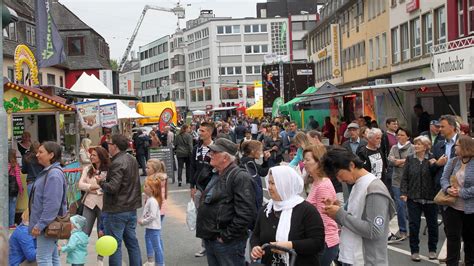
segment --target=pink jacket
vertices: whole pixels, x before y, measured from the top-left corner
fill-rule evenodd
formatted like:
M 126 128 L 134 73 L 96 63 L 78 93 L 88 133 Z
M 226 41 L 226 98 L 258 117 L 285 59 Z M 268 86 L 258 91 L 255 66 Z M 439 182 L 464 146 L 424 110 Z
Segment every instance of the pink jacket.
M 21 179 L 20 168 L 18 164 L 17 163 L 14 169 L 11 168 L 11 164 L 9 162 L 8 164 L 8 171 L 9 175 L 12 174 L 16 177 L 16 179 L 19 189 L 19 195 L 22 195 L 23 191 L 23 187 Z

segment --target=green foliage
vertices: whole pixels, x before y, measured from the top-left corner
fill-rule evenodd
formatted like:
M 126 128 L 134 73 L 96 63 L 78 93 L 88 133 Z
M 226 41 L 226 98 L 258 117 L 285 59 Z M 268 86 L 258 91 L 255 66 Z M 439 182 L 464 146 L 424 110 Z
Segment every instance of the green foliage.
M 6 111 L 10 113 L 14 113 L 18 112 L 22 110 L 37 110 L 39 107 L 39 103 L 37 100 L 31 101 L 28 97 L 24 96 L 20 98 L 20 99 L 16 97 L 11 98 L 10 101 L 6 100 L 4 100 L 4 107 Z

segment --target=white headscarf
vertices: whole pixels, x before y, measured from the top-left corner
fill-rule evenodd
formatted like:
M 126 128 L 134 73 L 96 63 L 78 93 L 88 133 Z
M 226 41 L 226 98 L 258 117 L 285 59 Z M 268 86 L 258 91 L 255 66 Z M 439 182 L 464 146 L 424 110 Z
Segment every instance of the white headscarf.
M 265 210 L 267 218 L 272 211 L 281 211 L 281 213 L 275 237 L 276 241 L 287 241 L 291 226 L 291 220 L 293 208 L 305 200 L 300 195 L 304 187 L 304 183 L 303 179 L 292 167 L 286 166 L 277 166 L 270 169 L 269 173 L 266 177 L 266 181 L 267 189 L 269 186 L 268 182 L 270 173 L 273 177 L 276 189 L 281 198 L 281 201 L 269 200 Z M 286 264 L 289 265 L 289 257 L 287 253 L 283 256 Z

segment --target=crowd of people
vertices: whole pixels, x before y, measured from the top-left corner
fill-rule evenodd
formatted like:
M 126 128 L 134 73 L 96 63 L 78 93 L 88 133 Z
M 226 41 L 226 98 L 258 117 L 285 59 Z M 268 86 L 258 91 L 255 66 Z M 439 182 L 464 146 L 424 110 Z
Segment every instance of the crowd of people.
M 138 129 L 132 138 L 106 131 L 99 146 L 93 146 L 89 139 L 82 139 L 79 159 L 83 171 L 77 185 L 82 192 L 81 207 L 70 220 L 74 228 L 67 244 L 58 247 L 58 239 L 45 237 L 45 229 L 58 216 L 68 212 L 65 177 L 61 165 L 61 147 L 55 142 L 31 143 L 27 135 L 18 145 L 24 148 L 21 167 L 18 163 L 13 149 L 8 169 L 11 180 L 10 205 L 15 204 L 16 197 L 25 191 L 19 179 L 20 172 L 27 173 L 29 206 L 10 239 L 10 265 L 17 265 L 24 261 L 35 261 L 40 265 L 59 265 L 59 252 L 67 252 L 67 262 L 74 265 L 86 264 L 88 239 L 96 222 L 98 237 L 109 235 L 117 240 L 118 249 L 109 259 L 110 265 L 122 265 L 121 245 L 123 241 L 128 251 L 129 265 L 143 265 L 139 247 L 144 244 L 146 248 L 146 265 L 164 265 L 166 256 L 161 235 L 168 197 L 168 178 L 163 161 L 149 158 L 150 148 L 167 147 L 172 149 L 176 158 L 177 187 L 187 183 L 197 211 L 196 236 L 201 239 L 201 248 L 194 256 L 206 257 L 209 265 L 244 265 L 255 261 L 267 265 L 287 265 L 294 259 L 298 265 L 388 265 L 387 245 L 409 239 L 411 260 L 420 262 L 420 230 L 422 213 L 427 220 L 429 260 L 438 259 L 438 215 L 441 214 L 447 241 L 447 257 L 439 259 L 449 265 L 457 265 L 461 255 L 461 240 L 464 244 L 465 266 L 474 264 L 474 231 L 468 228 L 474 221 L 474 142 L 461 128 L 459 120 L 451 115 L 443 115 L 437 120 L 426 120 L 425 112 L 414 106 L 420 118 L 415 135 L 401 127 L 397 118 L 387 118 L 383 131 L 369 116 L 335 125 L 326 117 L 322 128 L 313 116 L 303 131 L 295 122 L 281 117 L 256 119 L 232 118 L 227 121 L 194 121 L 189 125 L 183 124 L 176 132 L 169 126 L 160 131 L 154 126 L 149 133 Z M 440 192 L 455 198 L 452 204 L 441 206 L 434 202 Z M 139 242 L 136 233 L 136 225 L 145 227 L 144 243 Z M 396 216 L 399 230 L 391 233 L 389 223 Z M 134 157 L 130 152 L 130 139 L 133 143 Z M 97 256 L 98 265 L 103 264 L 103 257 Z M 141 217 L 137 210 L 143 208 Z

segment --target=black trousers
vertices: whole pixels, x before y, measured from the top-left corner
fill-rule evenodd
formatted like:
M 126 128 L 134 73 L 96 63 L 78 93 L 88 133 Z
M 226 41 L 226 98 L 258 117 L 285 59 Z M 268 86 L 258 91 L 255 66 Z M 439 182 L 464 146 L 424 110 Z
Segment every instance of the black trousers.
M 136 158 L 140 167 L 142 170 L 143 175 L 147 175 L 146 170 L 146 164 L 148 160 L 148 154 L 136 154 Z
M 463 212 L 450 207 L 448 207 L 445 211 L 444 215 L 445 219 L 445 226 L 447 241 L 447 259 L 446 264 L 449 266 L 457 266 L 460 259 L 461 237 L 464 242 L 465 264 L 466 266 L 470 265 L 470 266 L 474 265 L 474 214 L 466 214 Z
M 190 161 L 190 157 L 177 157 L 178 165 L 178 182 L 182 183 L 182 175 L 184 165 L 186 169 L 185 173 L 186 183 L 189 183 L 190 181 L 191 175 L 190 170 L 191 172 Z

